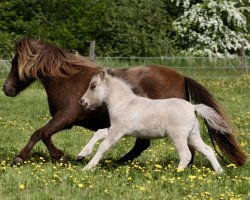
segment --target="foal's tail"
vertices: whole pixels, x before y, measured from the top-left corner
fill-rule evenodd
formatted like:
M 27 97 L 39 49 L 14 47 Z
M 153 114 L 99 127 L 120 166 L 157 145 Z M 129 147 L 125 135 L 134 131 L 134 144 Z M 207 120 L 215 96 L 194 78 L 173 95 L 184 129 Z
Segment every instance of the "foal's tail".
M 228 121 L 225 113 L 222 108 L 218 102 L 208 90 L 203 86 L 189 77 L 185 77 L 185 81 L 187 89 L 187 98 L 189 98 L 196 104 L 200 104 L 200 103 L 207 105 L 209 109 L 205 109 L 204 105 L 203 106 L 199 105 L 196 106 L 198 112 L 204 117 L 205 121 L 209 134 L 211 138 L 218 146 L 223 154 L 233 163 L 238 166 L 242 166 L 246 161 L 246 155 L 241 149 L 239 145 L 234 136 L 234 132 L 230 125 Z
M 193 106 L 195 106 L 195 111 L 201 115 L 206 121 L 209 126 L 214 129 L 221 134 L 226 134 L 232 132 L 232 131 L 228 125 L 222 117 L 212 108 L 203 104 L 198 104 Z

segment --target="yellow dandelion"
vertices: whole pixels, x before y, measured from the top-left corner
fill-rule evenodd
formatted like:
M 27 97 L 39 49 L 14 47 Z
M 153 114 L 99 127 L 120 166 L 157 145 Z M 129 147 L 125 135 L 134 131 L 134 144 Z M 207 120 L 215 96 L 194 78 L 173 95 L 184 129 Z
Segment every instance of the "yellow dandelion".
M 160 169 L 164 168 L 160 165 L 159 164 L 155 164 L 154 166 L 159 169 Z
M 232 164 L 227 165 L 228 168 L 233 167 L 231 168 L 236 168 L 236 165 L 231 163 Z
M 26 185 L 22 183 L 23 184 L 19 184 L 18 188 L 19 186 L 19 190 L 25 190 L 26 189 Z
M 170 183 L 174 183 L 174 180 L 176 179 L 172 178 L 170 179 Z
M 184 171 L 184 169 L 178 168 L 177 169 L 178 174 L 179 173 Z
M 79 189 L 80 187 L 80 189 L 84 187 L 84 184 L 80 183 L 76 186 L 78 186 Z
M 161 180 L 164 181 L 168 180 L 167 179 L 166 176 L 161 176 Z
M 140 185 L 139 190 L 144 192 L 145 190 L 146 192 L 146 188 L 141 186 Z
M 197 177 L 192 175 L 191 175 L 187 178 L 191 179 L 189 180 L 193 180 Z
M 105 160 L 104 162 L 107 164 L 111 163 L 111 160 Z
M 104 190 L 104 193 L 108 194 L 109 192 L 109 191 L 106 187 Z

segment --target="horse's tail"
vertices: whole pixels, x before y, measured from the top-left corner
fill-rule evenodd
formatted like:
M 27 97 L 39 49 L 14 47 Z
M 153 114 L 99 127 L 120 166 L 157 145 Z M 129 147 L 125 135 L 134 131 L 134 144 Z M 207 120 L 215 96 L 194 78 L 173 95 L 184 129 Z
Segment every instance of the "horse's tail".
M 187 97 L 196 104 L 200 104 L 201 103 L 213 108 L 213 114 L 216 113 L 216 117 L 211 117 L 209 118 L 204 116 L 206 125 L 210 136 L 212 140 L 217 144 L 223 154 L 233 163 L 238 166 L 242 166 L 246 161 L 246 157 L 245 153 L 241 150 L 240 146 L 236 140 L 233 133 L 233 129 L 230 124 L 223 109 L 218 102 L 208 90 L 203 86 L 189 77 L 185 77 L 185 81 L 187 89 Z M 218 120 L 217 123 L 212 123 Z

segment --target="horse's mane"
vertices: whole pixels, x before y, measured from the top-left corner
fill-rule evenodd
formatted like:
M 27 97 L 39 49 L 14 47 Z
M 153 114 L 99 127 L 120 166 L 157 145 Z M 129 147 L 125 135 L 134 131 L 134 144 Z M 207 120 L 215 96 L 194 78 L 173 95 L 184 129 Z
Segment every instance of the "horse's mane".
M 27 77 L 39 78 L 39 76 L 43 76 L 53 78 L 68 77 L 75 74 L 79 71 L 81 67 L 97 67 L 88 61 L 83 59 L 83 57 L 70 53 L 65 50 L 53 45 L 47 43 L 39 39 L 33 39 L 25 37 L 16 43 L 16 52 L 19 66 L 18 69 L 20 79 L 23 80 Z

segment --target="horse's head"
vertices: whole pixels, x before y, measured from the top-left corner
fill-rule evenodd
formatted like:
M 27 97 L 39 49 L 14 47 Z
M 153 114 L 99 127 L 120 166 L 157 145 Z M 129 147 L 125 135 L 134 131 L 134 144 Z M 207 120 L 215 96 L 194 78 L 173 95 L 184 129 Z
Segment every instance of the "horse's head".
M 105 83 L 106 80 L 108 75 L 106 70 L 105 69 L 99 74 L 94 76 L 91 81 L 87 90 L 80 100 L 79 103 L 86 108 L 93 110 L 97 107 L 101 106 L 103 103 L 107 95 L 107 87 Z
M 12 64 L 10 72 L 3 86 L 3 90 L 6 95 L 12 97 L 14 97 L 28 86 L 34 81 L 34 79 L 28 77 L 24 79 L 25 80 L 20 79 L 18 69 L 18 61 L 17 54 L 12 60 Z

